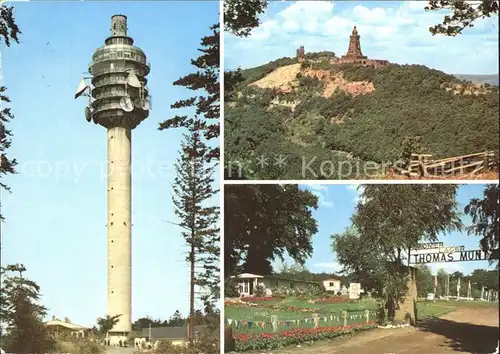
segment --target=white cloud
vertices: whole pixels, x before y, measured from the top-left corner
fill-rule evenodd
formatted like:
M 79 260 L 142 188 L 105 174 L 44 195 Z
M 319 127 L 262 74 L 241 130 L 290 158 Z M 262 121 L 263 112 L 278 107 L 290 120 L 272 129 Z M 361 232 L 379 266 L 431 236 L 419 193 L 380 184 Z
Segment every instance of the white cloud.
M 370 9 L 365 7 L 361 5 L 357 5 L 352 11 L 355 18 L 360 21 L 364 23 L 377 24 L 382 24 L 386 23 L 386 10 L 382 8 L 376 8 Z
M 283 18 L 286 20 L 291 20 L 300 23 L 310 20 L 320 20 L 328 18 L 332 12 L 334 7 L 334 3 L 330 1 L 300 1 L 294 3 L 279 13 L 278 16 Z
M 427 2 L 419 1 L 409 1 L 398 3 L 380 3 L 373 7 L 372 3 L 357 2 L 353 4 L 349 2 L 299 1 L 293 3 L 285 3 L 285 8 L 265 21 L 247 38 L 239 38 L 226 34 L 225 39 L 225 56 L 227 68 L 257 66 L 284 56 L 294 56 L 298 45 L 304 45 L 306 52 L 329 50 L 341 55 L 347 51 L 350 33 L 355 24 L 361 36 L 361 47 L 364 55 L 374 59 L 386 59 L 394 63 L 407 64 L 421 64 L 450 73 L 479 74 L 490 74 L 498 72 L 498 18 L 479 19 L 471 29 L 466 29 L 463 34 L 456 37 L 432 36 L 429 31 L 429 27 L 442 22 L 447 11 L 430 12 L 423 10 Z

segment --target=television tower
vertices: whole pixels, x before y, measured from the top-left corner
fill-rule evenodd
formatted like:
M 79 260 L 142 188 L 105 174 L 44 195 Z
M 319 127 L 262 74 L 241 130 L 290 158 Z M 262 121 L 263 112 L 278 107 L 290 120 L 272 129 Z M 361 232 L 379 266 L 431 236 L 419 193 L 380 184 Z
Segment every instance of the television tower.
M 150 71 L 150 66 L 143 51 L 134 45 L 133 39 L 127 35 L 127 17 L 123 15 L 114 15 L 111 19 L 111 35 L 105 40 L 105 44 L 94 52 L 89 69 L 90 76 L 82 79 L 74 98 L 84 95 L 89 97 L 89 104 L 85 111 L 86 119 L 107 129 L 108 154 L 107 171 L 107 310 L 109 316 L 119 315 L 118 322 L 109 333 L 108 338 L 112 345 L 124 340 L 131 331 L 131 132 L 149 115 L 150 101 L 146 77 Z M 85 80 L 90 80 L 89 85 Z

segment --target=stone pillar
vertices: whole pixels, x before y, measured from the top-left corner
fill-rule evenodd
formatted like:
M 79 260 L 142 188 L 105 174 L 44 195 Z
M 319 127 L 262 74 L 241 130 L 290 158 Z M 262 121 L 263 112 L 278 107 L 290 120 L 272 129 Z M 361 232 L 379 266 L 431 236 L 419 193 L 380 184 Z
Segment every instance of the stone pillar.
M 131 130 L 124 127 L 115 127 L 108 130 L 108 223 L 107 227 L 108 235 L 108 316 L 120 315 L 118 322 L 109 333 L 131 332 Z
M 317 314 L 313 314 L 312 316 L 314 324 L 314 328 L 319 328 L 319 315 Z
M 276 315 L 271 315 L 271 323 L 273 328 L 273 332 L 277 332 L 278 330 L 278 316 Z
M 408 290 L 406 296 L 402 299 L 400 303 L 396 304 L 395 319 L 397 321 L 403 321 L 408 323 L 412 325 L 415 325 L 417 321 L 417 315 L 416 306 L 417 296 L 416 275 L 416 269 L 413 267 L 408 267 Z

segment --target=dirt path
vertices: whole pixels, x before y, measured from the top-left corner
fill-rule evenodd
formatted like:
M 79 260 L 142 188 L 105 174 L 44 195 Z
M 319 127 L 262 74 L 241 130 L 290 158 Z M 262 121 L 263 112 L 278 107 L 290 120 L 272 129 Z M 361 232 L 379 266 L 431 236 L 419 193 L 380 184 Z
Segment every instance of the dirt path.
M 428 353 L 437 354 L 464 353 L 485 354 L 494 352 L 499 339 L 499 318 L 498 309 L 493 308 L 483 309 L 468 309 L 464 308 L 445 315 L 438 319 L 422 323 L 416 328 L 411 327 L 395 329 L 378 329 L 365 332 L 350 338 L 335 340 L 327 343 L 307 344 L 294 348 L 277 351 L 268 351 L 265 353 L 280 354 L 403 354 L 424 354 Z

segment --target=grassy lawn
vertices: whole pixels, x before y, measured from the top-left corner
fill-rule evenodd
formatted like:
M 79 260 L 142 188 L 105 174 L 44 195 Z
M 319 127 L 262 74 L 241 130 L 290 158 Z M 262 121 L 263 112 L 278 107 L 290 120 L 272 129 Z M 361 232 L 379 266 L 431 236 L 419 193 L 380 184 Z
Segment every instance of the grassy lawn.
M 417 302 L 417 320 L 423 320 L 435 317 L 438 317 L 445 314 L 456 310 L 456 307 L 454 307 L 450 304 L 443 304 L 437 301 L 435 302 Z
M 499 306 L 498 302 L 479 301 L 475 300 L 476 301 L 458 300 L 460 301 L 452 300 L 439 300 L 435 302 L 443 306 L 452 306 L 458 308 L 498 308 Z
M 462 300 L 458 301 L 454 300 L 437 300 L 436 302 L 428 301 L 422 301 L 417 303 L 417 319 L 422 320 L 428 319 L 434 317 L 438 317 L 447 313 L 454 311 L 458 308 L 498 308 L 498 303 L 494 302 L 476 301 L 470 301 Z

